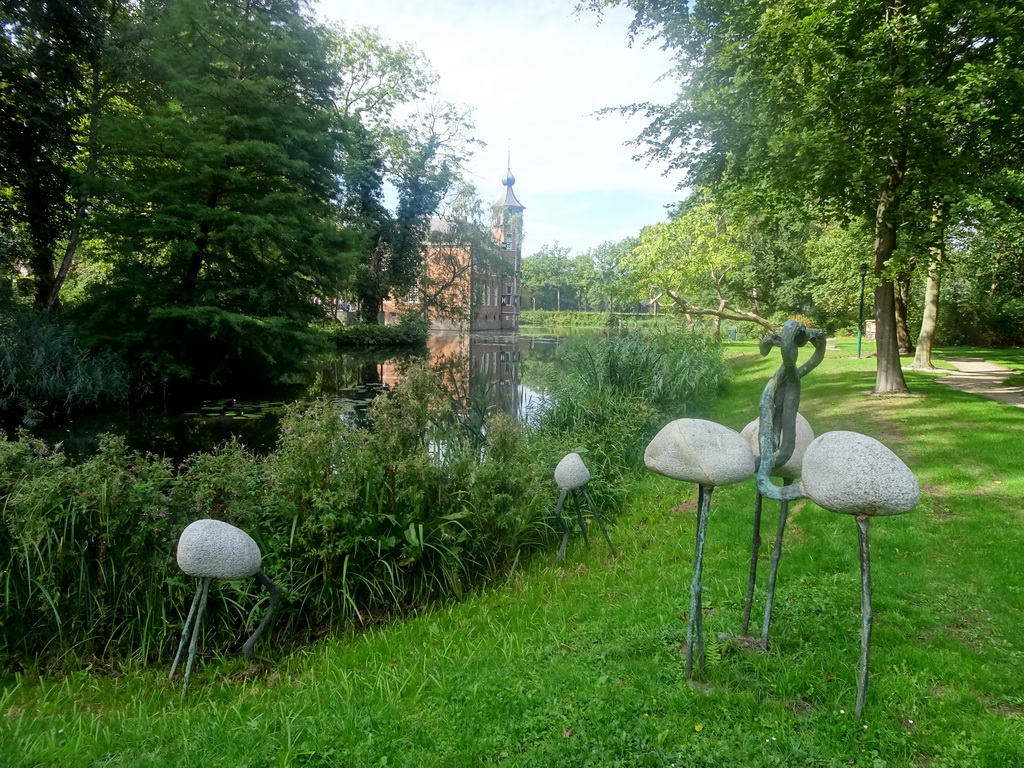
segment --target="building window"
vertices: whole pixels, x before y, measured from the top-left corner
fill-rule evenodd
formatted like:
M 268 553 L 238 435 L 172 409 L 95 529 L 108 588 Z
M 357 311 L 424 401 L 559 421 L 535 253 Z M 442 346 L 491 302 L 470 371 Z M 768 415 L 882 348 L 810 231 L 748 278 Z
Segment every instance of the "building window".
M 511 234 L 506 234 L 503 243 L 503 249 L 509 251 L 513 250 L 513 239 Z

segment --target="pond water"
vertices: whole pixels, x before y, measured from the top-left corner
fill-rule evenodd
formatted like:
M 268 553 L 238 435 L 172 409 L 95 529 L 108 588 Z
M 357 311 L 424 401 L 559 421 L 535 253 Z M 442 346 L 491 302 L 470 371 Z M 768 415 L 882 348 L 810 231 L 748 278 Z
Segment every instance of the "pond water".
M 276 442 L 279 418 L 287 402 L 322 397 L 333 398 L 357 420 L 375 396 L 401 382 L 403 368 L 411 359 L 423 356 L 423 351 L 339 351 L 320 362 L 305 382 L 268 394 L 266 400 L 225 398 L 174 404 L 151 402 L 95 411 L 76 412 L 61 420 L 44 422 L 28 430 L 51 444 L 60 443 L 72 459 L 96 452 L 101 433 L 121 434 L 132 449 L 156 453 L 177 460 L 196 452 L 206 451 L 235 436 L 251 449 L 262 452 L 271 449 Z M 435 334 L 428 340 L 426 352 L 433 368 L 441 373 L 442 386 L 462 407 L 501 409 L 518 419 L 526 419 L 542 397 L 535 377 L 529 373 L 552 359 L 564 336 L 532 329 L 525 333 Z

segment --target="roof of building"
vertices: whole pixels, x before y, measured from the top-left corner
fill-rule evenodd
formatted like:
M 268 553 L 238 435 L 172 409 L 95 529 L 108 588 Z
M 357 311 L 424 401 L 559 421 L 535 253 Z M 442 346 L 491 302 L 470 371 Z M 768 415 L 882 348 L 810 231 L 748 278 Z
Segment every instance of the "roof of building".
M 520 203 L 513 192 L 513 187 L 515 183 L 515 178 L 509 167 L 502 179 L 502 183 L 506 188 L 505 194 L 498 204 L 516 212 L 524 210 L 525 206 Z

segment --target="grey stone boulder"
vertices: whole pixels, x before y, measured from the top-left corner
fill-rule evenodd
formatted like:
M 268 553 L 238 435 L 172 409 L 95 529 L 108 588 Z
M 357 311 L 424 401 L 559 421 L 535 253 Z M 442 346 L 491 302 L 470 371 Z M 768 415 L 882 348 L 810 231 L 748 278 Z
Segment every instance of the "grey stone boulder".
M 734 430 L 711 421 L 696 419 L 680 419 L 671 422 L 661 429 L 647 447 L 644 458 L 646 466 L 652 471 L 678 480 L 716 487 L 744 481 L 754 474 L 754 458 L 747 440 Z
M 804 455 L 801 488 L 803 493 L 822 508 L 836 513 L 871 516 L 884 516 L 900 514 L 913 508 L 919 500 L 919 485 L 912 471 L 887 447 L 873 438 L 858 433 L 846 431 L 835 431 L 822 434 L 809 445 Z
M 794 450 L 790 459 L 783 465 L 772 470 L 771 475 L 786 479 L 795 479 L 801 476 L 803 457 L 807 447 L 815 438 L 812 428 L 805 418 L 799 412 L 796 417 L 796 429 Z M 751 448 L 755 461 L 755 467 L 760 456 L 759 435 L 759 419 L 751 422 L 741 431 L 741 435 L 747 440 Z
M 211 519 L 204 519 L 193 522 L 184 530 L 179 538 L 177 549 L 177 561 L 180 568 L 187 574 L 195 577 L 234 580 L 252 577 L 261 567 L 261 552 L 255 541 L 241 529 L 226 523 Z
M 554 478 L 560 489 L 569 490 L 580 488 L 589 482 L 591 476 L 581 457 L 576 453 L 569 453 L 557 465 L 554 474 Z

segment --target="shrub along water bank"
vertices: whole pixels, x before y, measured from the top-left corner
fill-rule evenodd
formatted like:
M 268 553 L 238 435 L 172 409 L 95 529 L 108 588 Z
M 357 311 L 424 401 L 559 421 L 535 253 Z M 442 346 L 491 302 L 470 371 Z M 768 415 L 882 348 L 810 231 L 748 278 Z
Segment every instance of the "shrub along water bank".
M 624 312 L 553 311 L 549 310 L 522 310 L 519 315 L 520 324 L 524 326 L 569 327 L 603 327 L 616 328 L 620 327 L 641 328 L 665 325 L 666 319 L 652 314 L 643 314 Z M 678 325 L 678 317 L 672 317 L 668 320 L 673 325 Z
M 249 531 L 264 553 L 264 570 L 284 589 L 285 601 L 274 627 L 273 644 L 286 645 L 352 626 L 364 627 L 442 599 L 454 598 L 506 571 L 528 552 L 550 546 L 560 533 L 549 513 L 558 495 L 550 474 L 564 453 L 581 451 L 595 475 L 591 495 L 608 510 L 620 498 L 623 474 L 635 468 L 637 451 L 664 419 L 707 404 L 723 380 L 719 349 L 700 340 L 653 336 L 647 339 L 611 338 L 569 349 L 551 384 L 552 397 L 538 424 L 520 425 L 501 413 L 470 413 L 442 393 L 437 375 L 422 363 L 411 365 L 400 388 L 371 405 L 368 427 L 353 424 L 332 400 L 294 404 L 281 419 L 277 449 L 260 456 L 233 441 L 175 464 L 164 458 L 128 450 L 122 439 L 106 436 L 96 454 L 73 466 L 62 452 L 22 433 L 20 440 L 0 442 L 0 587 L 6 597 L 0 609 L 0 660 L 9 665 L 64 669 L 89 660 L 166 659 L 173 653 L 193 590 L 174 564 L 173 549 L 179 532 L 194 519 L 213 516 Z M 237 648 L 251 628 L 250 612 L 264 597 L 253 582 L 214 582 L 206 631 L 207 648 Z
M 351 325 L 338 327 L 334 333 L 335 342 L 340 346 L 372 348 L 399 346 L 424 346 L 429 336 L 429 323 L 420 315 L 405 315 L 398 325 L 373 324 L 360 322 Z
M 30 425 L 52 412 L 92 406 L 102 402 L 123 400 L 127 397 L 129 380 L 125 366 L 110 353 L 91 354 L 78 345 L 75 327 L 50 316 L 42 316 L 30 310 L 13 305 L 0 306 L 0 424 L 5 420 Z

